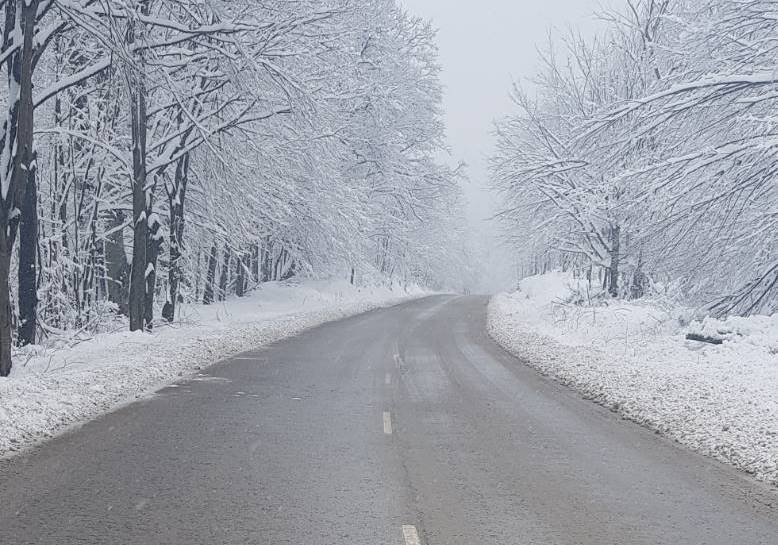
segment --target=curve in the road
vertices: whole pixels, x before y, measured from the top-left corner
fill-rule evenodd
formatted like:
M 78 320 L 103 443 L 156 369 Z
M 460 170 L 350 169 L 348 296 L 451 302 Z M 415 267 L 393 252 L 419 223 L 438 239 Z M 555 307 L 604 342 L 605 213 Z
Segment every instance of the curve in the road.
M 201 377 L 166 388 L 148 400 L 121 409 L 0 466 L 0 544 L 266 544 L 323 545 L 353 543 L 376 545 L 567 544 L 773 545 L 778 542 L 777 494 L 727 467 L 684 450 L 541 377 L 497 347 L 484 332 L 486 298 L 440 296 L 370 313 L 313 329 L 297 337 L 218 364 Z

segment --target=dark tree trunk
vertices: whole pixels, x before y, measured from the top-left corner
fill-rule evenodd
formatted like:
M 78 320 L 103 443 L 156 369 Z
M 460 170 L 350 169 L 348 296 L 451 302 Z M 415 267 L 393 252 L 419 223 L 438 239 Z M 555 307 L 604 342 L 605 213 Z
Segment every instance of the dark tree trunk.
M 252 281 L 255 286 L 260 280 L 260 249 L 259 244 L 255 244 L 252 248 L 251 263 L 251 275 Z
M 609 270 L 609 275 L 610 275 L 608 288 L 609 294 L 613 297 L 619 297 L 619 277 L 620 255 L 620 227 L 616 225 L 611 227 L 611 260 Z
M 117 209 L 109 212 L 105 227 L 108 233 L 104 241 L 104 249 L 107 277 L 107 289 L 109 301 L 115 304 L 122 315 L 129 315 L 128 300 L 128 280 L 129 266 L 125 249 L 124 232 L 124 227 L 125 216 L 123 211 Z
M 0 233 L 0 376 L 7 377 L 10 373 L 12 364 L 11 355 L 13 338 L 12 333 L 12 315 L 10 298 L 9 281 L 11 254 L 11 249 L 7 246 L 13 244 L 12 240 L 9 241 L 5 235 Z
M 237 270 L 235 288 L 237 297 L 242 297 L 246 294 L 247 277 L 246 272 L 248 268 L 248 263 L 249 255 L 241 255 L 237 261 Z
M 38 299 L 37 294 L 38 221 L 37 190 L 35 158 L 34 154 L 27 173 L 26 191 L 22 203 L 19 230 L 18 298 L 19 311 L 18 334 L 18 344 L 22 346 L 34 344 L 36 340 Z
M 169 250 L 170 254 L 168 274 L 168 297 L 163 314 L 163 318 L 170 322 L 174 321 L 176 308 L 179 298 L 180 284 L 183 278 L 182 259 L 183 252 L 184 218 L 184 205 L 188 179 L 189 157 L 187 153 L 178 162 L 176 168 L 173 191 L 168 194 L 169 222 Z
M 642 251 L 638 258 L 638 262 L 632 276 L 632 281 L 630 287 L 630 297 L 633 299 L 640 299 L 645 295 L 647 280 L 645 273 L 643 271 Z
M 144 320 L 145 328 L 150 331 L 153 327 L 153 310 L 156 282 L 156 273 L 158 257 L 162 244 L 162 235 L 161 231 L 162 227 L 159 221 L 151 221 L 149 228 L 148 245 L 146 250 L 147 264 L 144 310 Z M 157 220 L 155 215 L 154 220 Z
M 272 280 L 272 249 L 269 237 L 266 237 L 262 247 L 261 258 L 261 277 L 260 281 L 264 283 Z
M 89 225 L 90 231 L 88 245 L 88 257 L 86 271 L 82 281 L 82 290 L 90 304 L 87 307 L 88 313 L 91 309 L 91 304 L 99 295 L 99 284 L 95 281 L 100 262 L 104 260 L 104 256 L 101 255 L 102 249 L 98 242 L 98 222 L 100 210 L 100 203 L 102 192 L 102 173 L 99 173 L 97 179 L 97 186 L 94 194 L 95 198 L 92 209 Z
M 202 269 L 201 265 L 202 259 L 202 252 L 198 247 L 196 263 L 196 268 L 194 276 L 194 282 L 193 299 L 196 301 L 200 299 L 200 291 L 202 276 Z
M 147 116 L 145 71 L 145 61 L 142 51 L 135 54 L 136 66 L 128 67 L 133 157 L 132 197 L 133 201 L 133 253 L 130 277 L 129 306 L 130 331 L 143 330 L 146 315 L 145 311 L 146 301 L 146 272 L 148 264 L 147 254 L 148 238 L 148 219 L 151 193 L 147 186 L 146 150 L 147 130 Z M 136 41 L 136 21 L 131 19 L 127 30 L 127 43 L 131 45 Z M 148 0 L 140 2 L 140 10 L 143 15 L 148 15 Z
M 204 289 L 203 302 L 204 305 L 208 305 L 214 302 L 214 287 L 216 274 L 217 258 L 217 248 L 215 243 L 211 249 L 209 258 L 205 285 Z
M 9 46 L 10 37 L 23 43 L 5 61 L 8 68 L 8 78 L 18 90 L 18 96 L 9 96 L 6 101 L 7 113 L 5 128 L 0 143 L 5 161 L 1 166 L 7 190 L 0 197 L 0 376 L 7 376 L 11 370 L 12 318 L 9 287 L 10 261 L 20 221 L 20 209 L 24 206 L 28 182 L 35 169 L 34 136 L 34 117 L 32 76 L 35 50 L 33 44 L 39 0 L 24 1 L 10 0 L 5 3 L 4 45 Z
M 52 216 L 59 219 L 59 245 L 52 237 L 52 255 L 50 256 L 51 264 L 57 263 L 58 275 L 62 292 L 66 294 L 69 288 L 65 268 L 64 261 L 59 263 L 60 257 L 67 257 L 69 250 L 68 246 L 67 219 L 67 210 L 69 179 L 66 163 L 64 146 L 59 142 L 55 142 L 53 153 L 54 157 L 53 164 L 53 170 L 54 192 L 52 196 Z M 58 128 L 62 128 L 66 117 L 62 113 L 62 102 L 58 93 L 55 103 L 55 124 Z M 56 300 L 54 309 L 55 324 L 59 325 L 59 316 L 63 315 L 64 307 L 62 302 Z M 60 43 L 58 38 L 57 43 L 57 56 L 59 56 Z
M 229 280 L 229 275 L 231 259 L 231 252 L 229 247 L 224 249 L 223 262 L 221 270 L 219 285 L 219 300 L 223 301 L 226 299 Z
M 283 252 L 283 258 L 281 262 L 281 268 L 279 276 L 279 280 L 285 281 L 290 279 L 295 276 L 297 267 L 295 262 L 293 258 L 286 249 Z
M 130 330 L 135 331 L 143 329 L 145 317 L 146 273 L 147 263 L 148 229 L 147 207 L 146 202 L 147 197 L 146 190 L 145 141 L 146 136 L 145 117 L 145 97 L 135 95 L 133 99 L 133 133 L 134 149 L 133 154 L 134 176 L 132 183 L 133 207 L 133 252 L 130 279 L 129 300 Z

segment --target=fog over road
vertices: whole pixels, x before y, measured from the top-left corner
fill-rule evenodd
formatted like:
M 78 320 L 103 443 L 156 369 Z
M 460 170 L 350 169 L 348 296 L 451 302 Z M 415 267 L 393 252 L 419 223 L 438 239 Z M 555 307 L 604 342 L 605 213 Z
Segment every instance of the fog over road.
M 146 400 L 122 408 L 24 455 L 0 463 L 0 544 L 263 544 L 325 545 L 622 544 L 774 544 L 778 538 L 778 495 L 727 467 L 684 450 L 541 377 L 496 346 L 484 333 L 487 298 L 437 296 L 321 326 L 287 341 L 225 361 Z

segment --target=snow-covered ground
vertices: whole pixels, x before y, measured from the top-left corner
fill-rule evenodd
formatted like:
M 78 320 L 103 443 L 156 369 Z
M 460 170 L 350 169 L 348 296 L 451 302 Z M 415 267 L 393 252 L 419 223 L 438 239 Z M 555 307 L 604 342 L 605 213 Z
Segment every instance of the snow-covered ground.
M 183 376 L 190 375 L 220 359 L 288 337 L 319 324 L 424 295 L 423 291 L 381 288 L 354 288 L 347 283 L 307 282 L 300 284 L 269 283 L 246 297 L 208 306 L 190 305 L 182 309 L 182 319 L 171 326 L 160 326 L 152 333 L 120 331 L 104 333 L 74 345 L 63 339 L 58 348 L 32 347 L 15 356 L 15 366 L 9 379 L 0 380 L 0 456 L 13 453 L 64 430 L 69 425 L 85 421 L 149 393 Z
M 657 300 L 631 303 L 609 301 L 604 306 L 590 305 L 584 289 L 567 273 L 552 273 L 523 280 L 519 291 L 494 297 L 489 307 L 489 332 L 500 344 L 541 371 L 628 418 L 653 429 L 695 450 L 731 464 L 773 485 L 778 485 L 778 315 L 694 321 L 692 310 L 661 303 Z M 721 339 L 724 343 L 717 345 L 685 340 L 686 333 L 696 333 Z M 571 300 L 573 291 L 584 294 L 575 305 Z

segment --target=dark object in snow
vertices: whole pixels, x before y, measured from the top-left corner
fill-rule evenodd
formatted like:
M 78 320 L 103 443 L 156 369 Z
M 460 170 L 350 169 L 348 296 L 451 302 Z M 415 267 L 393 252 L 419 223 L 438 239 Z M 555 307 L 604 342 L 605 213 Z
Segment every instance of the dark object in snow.
M 719 338 L 709 337 L 698 334 L 692 333 L 686 334 L 686 339 L 689 340 L 703 342 L 716 345 L 720 345 L 723 344 L 723 340 Z

